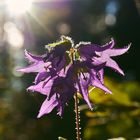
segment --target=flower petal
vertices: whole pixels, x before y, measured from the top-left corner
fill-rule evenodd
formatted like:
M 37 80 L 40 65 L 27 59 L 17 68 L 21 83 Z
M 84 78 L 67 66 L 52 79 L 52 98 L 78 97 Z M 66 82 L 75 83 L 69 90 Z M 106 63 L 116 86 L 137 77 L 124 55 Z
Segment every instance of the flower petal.
M 46 71 L 38 73 L 35 79 L 35 84 L 37 84 L 43 80 L 44 80 L 49 76 L 51 75 L 47 72 Z
M 97 75 L 99 76 L 99 79 L 103 85 L 104 83 L 104 69 L 102 69 L 98 71 Z
M 28 66 L 28 67 L 23 68 L 16 70 L 18 71 L 26 73 L 33 73 L 42 72 L 46 70 L 45 67 L 47 67 L 51 64 L 49 63 L 44 63 L 43 61 L 39 61 L 35 63 Z
M 107 49 L 110 49 L 114 47 L 115 43 L 114 39 L 112 37 L 110 42 L 105 44 L 104 46 L 103 44 L 102 48 L 104 48 L 104 50 L 101 51 L 104 51 Z
M 28 60 L 30 62 L 35 62 L 42 61 L 42 57 L 41 56 L 37 56 L 30 53 L 26 50 L 25 51 L 25 56 Z
M 127 52 L 129 49 L 131 45 L 130 43 L 127 47 L 118 49 L 111 49 L 110 52 L 110 56 L 114 57 L 112 56 L 118 56 L 123 54 Z
M 36 85 L 31 86 L 26 89 L 33 92 L 35 91 L 41 93 L 41 94 L 49 96 L 53 83 L 53 82 L 52 78 L 51 81 L 50 79 L 44 87 L 44 81 L 41 82 Z
M 94 77 L 94 79 L 92 76 L 91 81 L 92 86 L 99 88 L 106 92 L 111 94 L 112 92 L 101 83 L 98 79 Z
M 43 103 L 39 111 L 39 113 L 37 117 L 38 118 L 39 118 L 44 115 L 49 113 L 58 105 L 58 101 L 56 99 L 56 94 L 54 94 L 49 101 L 46 97 L 46 99 Z
M 107 64 L 106 62 L 106 66 L 107 66 L 113 69 L 122 75 L 124 75 L 124 72 L 123 71 L 113 59 L 108 59 Z
M 77 86 L 80 93 L 82 94 L 83 98 L 86 102 L 91 110 L 93 110 L 93 108 L 89 100 L 88 93 L 88 88 L 89 84 L 88 86 L 88 81 L 87 81 L 83 79 L 82 80 L 82 75 L 79 77 L 79 81 L 77 81 Z

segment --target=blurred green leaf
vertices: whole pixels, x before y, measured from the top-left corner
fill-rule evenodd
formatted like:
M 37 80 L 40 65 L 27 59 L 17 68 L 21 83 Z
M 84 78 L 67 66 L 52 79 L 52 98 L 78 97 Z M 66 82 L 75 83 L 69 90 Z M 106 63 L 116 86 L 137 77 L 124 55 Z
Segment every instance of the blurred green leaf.
M 94 105 L 97 109 L 93 111 L 90 111 L 85 108 L 85 114 L 88 118 L 86 125 L 86 127 L 84 133 L 84 138 L 87 140 L 92 140 L 92 138 L 96 138 L 94 140 L 111 138 L 112 137 L 122 137 L 122 136 L 127 139 L 129 138 L 130 139 L 135 138 L 135 134 L 136 135 L 140 136 L 137 131 L 140 131 L 140 88 L 139 83 L 135 82 L 126 82 L 120 83 L 108 78 L 105 78 L 106 83 L 105 84 L 108 88 L 112 90 L 113 94 L 108 94 L 102 93 L 104 92 L 100 90 L 95 88 L 90 94 L 90 98 Z

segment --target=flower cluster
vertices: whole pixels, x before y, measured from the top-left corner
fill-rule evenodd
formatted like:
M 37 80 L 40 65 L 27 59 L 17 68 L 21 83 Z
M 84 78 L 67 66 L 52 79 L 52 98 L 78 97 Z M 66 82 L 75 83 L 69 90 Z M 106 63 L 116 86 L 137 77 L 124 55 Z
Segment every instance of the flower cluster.
M 46 46 L 46 50 L 47 50 L 45 54 L 41 56 L 37 56 L 30 53 L 25 50 L 25 55 L 28 60 L 31 64 L 29 66 L 18 70 L 25 73 L 35 73 L 37 74 L 35 78 L 34 85 L 30 86 L 27 90 L 34 92 L 38 92 L 46 96 L 46 98 L 41 107 L 38 116 L 38 118 L 42 116 L 51 112 L 55 107 L 57 110 L 57 114 L 62 116 L 65 106 L 68 102 L 77 92 L 80 93 L 88 105 L 91 110 L 92 106 L 89 100 L 89 94 L 88 90 L 89 86 L 96 87 L 108 93 L 112 93 L 104 84 L 104 68 L 109 67 L 113 69 L 122 75 L 125 75 L 121 69 L 118 64 L 111 58 L 115 56 L 121 55 L 128 51 L 130 45 L 120 49 L 121 48 L 115 49 L 114 47 L 115 43 L 113 39 L 107 44 L 101 46 L 96 44 L 92 44 L 89 42 L 81 42 L 75 46 L 70 37 L 62 36 L 59 42 L 50 44 Z

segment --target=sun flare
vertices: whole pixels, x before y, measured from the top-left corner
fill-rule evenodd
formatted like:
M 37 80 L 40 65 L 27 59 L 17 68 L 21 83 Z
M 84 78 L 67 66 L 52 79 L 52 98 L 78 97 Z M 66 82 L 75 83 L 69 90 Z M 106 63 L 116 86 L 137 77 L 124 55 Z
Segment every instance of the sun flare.
M 23 14 L 27 12 L 31 9 L 32 4 L 32 0 L 7 0 L 6 2 L 7 8 L 9 13 L 13 15 L 17 15 L 18 16 Z

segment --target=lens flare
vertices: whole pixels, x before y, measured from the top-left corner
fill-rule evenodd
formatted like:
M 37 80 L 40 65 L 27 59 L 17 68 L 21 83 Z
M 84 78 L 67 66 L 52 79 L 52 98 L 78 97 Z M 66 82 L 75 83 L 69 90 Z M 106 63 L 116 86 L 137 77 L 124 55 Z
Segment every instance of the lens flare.
M 13 15 L 14 15 L 18 16 L 23 14 L 30 10 L 31 9 L 32 1 L 33 0 L 7 0 L 6 3 L 8 12 Z
M 10 22 L 6 22 L 4 25 L 4 29 L 7 35 L 7 40 L 10 45 L 15 48 L 21 48 L 23 46 L 24 42 L 24 38 L 21 32 L 16 26 L 15 24 Z

